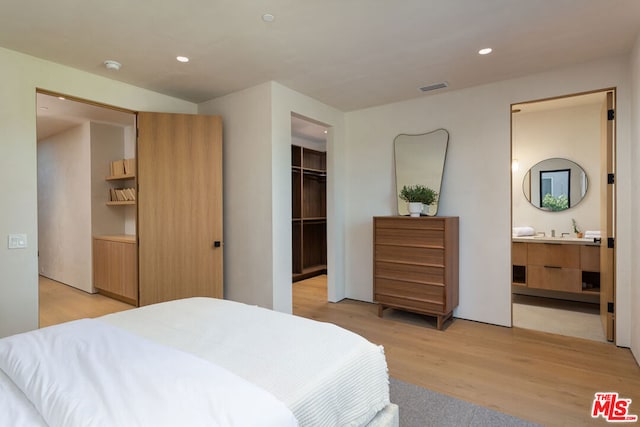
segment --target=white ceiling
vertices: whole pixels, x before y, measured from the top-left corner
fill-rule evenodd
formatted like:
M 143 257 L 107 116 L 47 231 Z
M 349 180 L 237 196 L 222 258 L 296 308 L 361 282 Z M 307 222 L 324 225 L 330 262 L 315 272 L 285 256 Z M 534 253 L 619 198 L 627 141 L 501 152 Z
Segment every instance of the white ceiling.
M 428 95 L 418 91 L 419 87 L 443 81 L 450 85 L 445 91 L 511 78 L 604 57 L 628 53 L 640 28 L 640 0 L 336 0 L 259 0 L 251 1 L 217 0 L 156 0 L 152 2 L 117 0 L 67 0 L 45 1 L 3 0 L 0 15 L 0 46 L 15 50 L 197 103 L 267 81 L 273 80 L 343 111 L 348 111 Z M 123 63 L 121 71 L 109 71 L 102 65 L 107 58 Z M 478 49 L 488 46 L 495 51 L 484 57 L 477 54 Z M 185 65 L 176 61 L 176 55 L 186 55 L 192 60 Z M 273 23 L 264 22 L 260 17 L 265 13 L 276 15 Z
M 85 122 L 90 121 L 114 125 L 124 127 L 135 125 L 135 114 L 97 106 L 72 100 L 60 98 L 46 94 L 38 93 L 36 97 L 37 109 L 37 140 L 39 141 Z

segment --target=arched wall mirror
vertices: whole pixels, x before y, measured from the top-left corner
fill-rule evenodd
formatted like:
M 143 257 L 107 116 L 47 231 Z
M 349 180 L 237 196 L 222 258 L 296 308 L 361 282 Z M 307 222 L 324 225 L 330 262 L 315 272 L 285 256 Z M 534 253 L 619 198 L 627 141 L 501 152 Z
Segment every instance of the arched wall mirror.
M 523 182 L 523 190 L 525 197 L 533 206 L 546 211 L 562 211 L 576 206 L 586 195 L 588 188 L 588 179 L 586 173 L 582 167 L 571 160 L 560 158 L 550 158 L 537 163 L 525 174 Z
M 437 213 L 444 167 L 449 137 L 449 133 L 444 129 L 439 129 L 431 132 L 417 135 L 400 134 L 394 139 L 396 184 L 396 192 L 398 211 L 400 215 L 409 215 L 407 203 L 398 197 L 403 186 L 423 185 L 436 191 L 439 195 L 433 204 L 423 209 L 422 215 L 435 216 Z

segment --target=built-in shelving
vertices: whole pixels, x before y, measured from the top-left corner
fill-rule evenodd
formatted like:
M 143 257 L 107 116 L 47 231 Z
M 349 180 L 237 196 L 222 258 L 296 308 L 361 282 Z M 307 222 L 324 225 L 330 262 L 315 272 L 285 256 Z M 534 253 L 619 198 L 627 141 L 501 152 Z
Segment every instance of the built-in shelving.
M 327 246 L 326 237 L 326 153 L 298 146 L 292 144 L 292 163 L 291 167 L 292 179 L 292 226 L 293 280 L 295 281 L 321 274 L 326 273 Z
M 137 193 L 135 182 L 136 176 L 135 159 L 123 159 L 112 161 L 110 165 L 111 174 L 104 179 L 108 182 L 119 185 L 109 188 L 109 198 L 105 205 L 112 206 L 117 206 L 136 205 Z M 133 181 L 132 185 L 126 187 L 122 183 L 128 181 Z

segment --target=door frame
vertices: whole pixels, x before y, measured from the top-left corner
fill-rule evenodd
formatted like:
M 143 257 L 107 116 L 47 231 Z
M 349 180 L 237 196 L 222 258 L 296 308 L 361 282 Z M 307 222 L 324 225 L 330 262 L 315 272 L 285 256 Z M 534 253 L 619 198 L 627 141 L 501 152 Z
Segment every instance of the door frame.
M 73 102 L 86 105 L 88 107 L 94 107 L 97 109 L 111 110 L 130 115 L 132 119 L 133 132 L 135 133 L 135 129 L 137 121 L 137 112 L 133 110 L 107 104 L 90 100 L 76 96 L 37 87 L 35 88 L 36 102 L 36 109 L 35 113 L 36 127 L 35 131 L 37 134 L 38 122 L 40 114 L 38 110 L 38 104 L 37 99 L 38 95 L 45 95 L 62 99 L 62 102 Z M 83 292 L 92 292 L 96 294 L 97 290 L 93 285 L 93 274 L 92 276 L 92 281 L 90 284 L 90 290 L 85 289 L 79 289 Z M 38 252 L 36 269 L 38 277 L 41 274 L 39 250 Z M 80 114 L 75 115 L 70 115 L 67 117 L 79 117 L 86 118 Z M 137 212 L 134 219 L 136 229 L 137 227 Z M 38 311 L 40 311 L 40 302 L 38 299 Z M 135 139 L 135 134 L 129 135 Z M 37 234 L 40 235 L 40 230 L 37 230 Z M 134 152 L 136 143 L 134 139 Z M 41 241 L 39 237 L 37 241 Z M 69 285 L 77 289 L 79 288 Z
M 606 97 L 608 93 L 613 93 L 613 109 L 617 112 L 617 87 L 608 87 L 605 88 L 550 97 L 518 102 L 510 103 L 510 152 L 510 160 L 511 164 L 510 175 L 510 218 L 511 226 L 513 226 L 513 198 L 514 184 L 513 179 L 515 158 L 513 160 L 513 114 L 519 112 L 514 110 L 514 106 L 525 104 L 532 104 L 540 102 L 551 101 L 598 93 L 603 93 Z M 612 271 L 612 295 L 614 308 L 616 305 L 615 301 L 616 289 L 615 273 L 617 266 L 617 260 L 615 254 L 615 249 L 612 249 L 613 253 L 613 258 L 611 267 Z M 615 216 L 616 210 L 616 189 L 615 185 L 611 194 L 613 212 L 610 208 L 607 212 L 612 212 L 612 217 L 608 219 L 613 221 L 613 236 L 617 235 L 616 229 L 617 223 Z M 612 148 L 611 153 L 612 159 L 607 159 L 616 165 L 616 154 L 617 128 L 614 123 L 612 134 Z M 511 298 L 511 324 L 513 328 L 513 293 L 511 290 L 512 284 L 510 279 L 508 284 Z M 603 326 L 605 337 L 608 337 L 607 328 Z M 613 334 L 615 337 L 616 324 L 612 326 Z M 602 156 L 600 156 L 600 164 L 603 164 Z M 600 244 L 605 244 L 606 236 Z M 512 245 L 510 245 L 510 255 L 512 250 Z M 510 277 L 513 275 L 511 271 Z M 615 318 L 615 313 L 612 317 Z

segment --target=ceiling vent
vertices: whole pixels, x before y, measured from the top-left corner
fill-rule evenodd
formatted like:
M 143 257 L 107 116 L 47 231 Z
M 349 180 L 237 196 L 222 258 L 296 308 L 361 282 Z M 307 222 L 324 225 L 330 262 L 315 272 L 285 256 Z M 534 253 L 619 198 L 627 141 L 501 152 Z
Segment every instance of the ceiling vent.
M 440 82 L 442 83 L 437 83 L 422 87 L 420 87 L 420 90 L 424 92 L 426 92 L 444 88 L 448 87 L 448 83 L 446 82 Z

